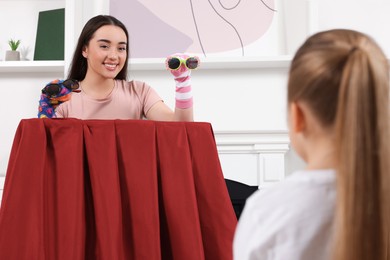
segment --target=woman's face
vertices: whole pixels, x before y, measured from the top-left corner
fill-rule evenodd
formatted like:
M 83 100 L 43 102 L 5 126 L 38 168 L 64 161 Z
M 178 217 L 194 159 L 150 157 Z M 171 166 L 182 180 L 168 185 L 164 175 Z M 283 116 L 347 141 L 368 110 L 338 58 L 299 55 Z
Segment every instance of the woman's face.
M 112 25 L 106 25 L 99 28 L 94 34 L 87 46 L 84 47 L 82 55 L 87 59 L 88 66 L 87 77 L 99 77 L 113 79 L 122 69 L 125 63 L 127 55 L 127 38 L 125 32 L 120 27 Z

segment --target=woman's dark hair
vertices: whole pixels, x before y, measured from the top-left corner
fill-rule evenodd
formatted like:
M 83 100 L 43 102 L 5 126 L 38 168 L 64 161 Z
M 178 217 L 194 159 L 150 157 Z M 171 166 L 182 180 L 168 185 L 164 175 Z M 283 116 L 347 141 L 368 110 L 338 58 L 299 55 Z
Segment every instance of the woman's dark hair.
M 129 50 L 129 39 L 128 32 L 124 24 L 114 17 L 109 15 L 99 15 L 90 19 L 85 25 L 79 37 L 77 45 L 73 56 L 68 75 L 68 78 L 80 81 L 85 78 L 88 66 L 86 58 L 82 54 L 84 47 L 88 45 L 91 39 L 96 31 L 103 26 L 108 25 L 112 25 L 120 27 L 125 33 L 127 38 L 126 45 L 126 49 Z M 126 58 L 124 65 L 122 69 L 115 78 L 118 79 L 126 80 L 127 76 L 127 72 L 129 51 L 127 51 Z

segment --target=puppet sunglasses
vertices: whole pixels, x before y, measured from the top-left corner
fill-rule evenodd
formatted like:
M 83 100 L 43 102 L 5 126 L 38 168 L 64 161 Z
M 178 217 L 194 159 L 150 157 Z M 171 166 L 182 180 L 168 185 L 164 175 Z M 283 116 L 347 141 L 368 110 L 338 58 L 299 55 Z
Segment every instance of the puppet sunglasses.
M 68 79 L 63 81 L 61 80 L 57 82 L 48 84 L 42 89 L 42 93 L 43 93 L 50 97 L 54 97 L 59 95 L 60 94 L 63 87 L 67 88 L 69 91 L 73 91 L 79 88 L 79 84 L 78 81 L 70 79 Z
M 168 58 L 166 63 L 167 67 L 171 70 L 175 70 L 179 69 L 182 64 L 186 64 L 185 65 L 188 69 L 192 70 L 196 69 L 199 65 L 199 58 L 195 56 L 187 57 L 189 58 L 184 59 L 180 57 L 173 56 Z

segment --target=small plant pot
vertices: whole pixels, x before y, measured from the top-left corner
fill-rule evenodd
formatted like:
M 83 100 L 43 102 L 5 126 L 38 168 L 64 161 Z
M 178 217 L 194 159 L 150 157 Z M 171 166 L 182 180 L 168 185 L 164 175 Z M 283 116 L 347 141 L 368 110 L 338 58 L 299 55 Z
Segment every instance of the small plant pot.
M 6 51 L 5 61 L 6 60 L 7 61 L 19 61 L 20 59 L 20 53 L 19 51 L 15 51 L 10 50 Z

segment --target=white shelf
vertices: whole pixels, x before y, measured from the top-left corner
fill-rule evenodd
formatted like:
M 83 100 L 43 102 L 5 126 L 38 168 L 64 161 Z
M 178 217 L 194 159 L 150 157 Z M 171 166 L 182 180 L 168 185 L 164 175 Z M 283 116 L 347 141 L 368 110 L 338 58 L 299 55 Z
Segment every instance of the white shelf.
M 215 57 L 201 58 L 200 69 L 226 69 L 267 68 L 288 68 L 290 64 L 292 57 L 287 55 L 285 56 L 257 57 Z M 129 65 L 129 70 L 165 70 L 165 58 L 158 58 L 154 59 L 131 59 Z
M 222 57 L 214 58 L 201 58 L 201 62 L 200 69 L 245 69 L 268 68 L 289 68 L 292 58 L 291 56 L 276 56 L 274 57 L 240 57 L 220 58 Z M 64 72 L 64 61 L 0 61 L 0 73 L 19 72 Z M 161 58 L 149 58 L 147 59 L 131 59 L 129 65 L 129 70 L 165 70 L 165 59 Z M 390 59 L 388 59 L 388 60 L 390 64 Z
M 234 69 L 257 68 L 287 68 L 291 61 L 291 56 L 277 56 L 275 57 L 233 57 L 227 58 L 221 57 L 205 58 L 201 58 L 201 69 Z M 63 72 L 65 61 L 0 61 L 0 73 L 19 72 Z M 165 70 L 165 58 L 149 58 L 147 59 L 131 59 L 129 65 L 129 70 Z
M 0 73 L 19 72 L 63 72 L 64 70 L 64 61 L 0 61 Z

